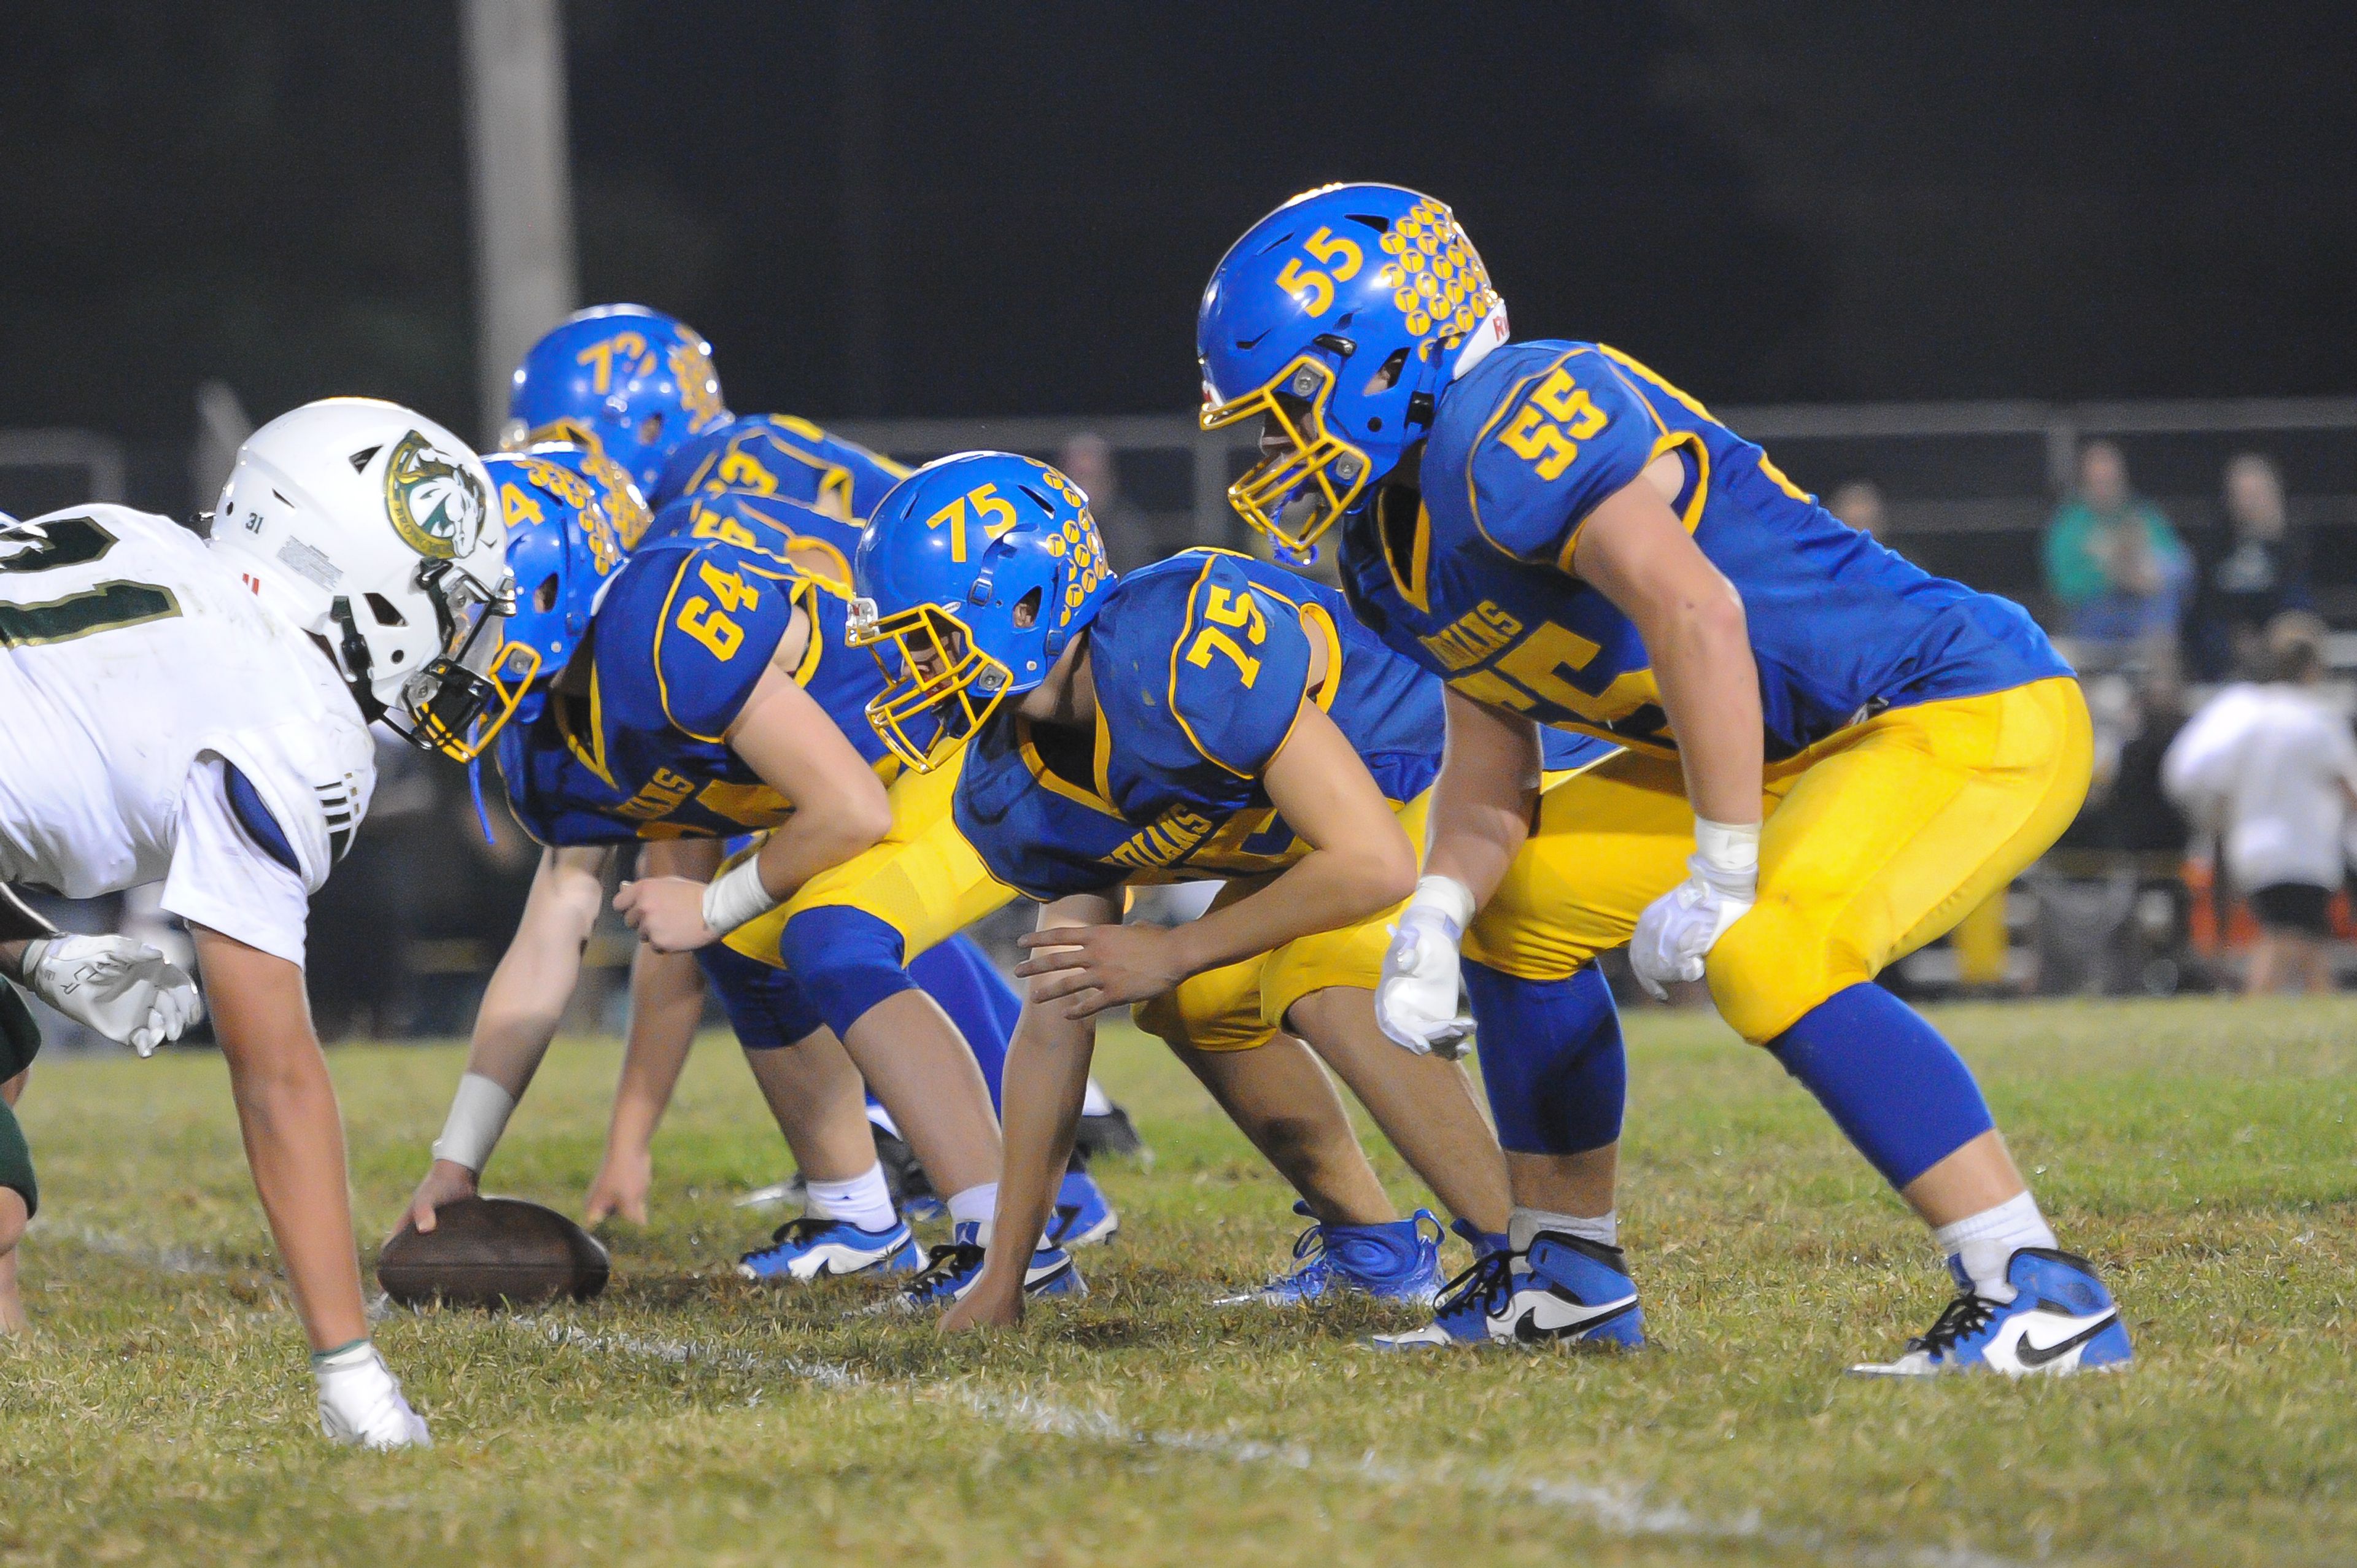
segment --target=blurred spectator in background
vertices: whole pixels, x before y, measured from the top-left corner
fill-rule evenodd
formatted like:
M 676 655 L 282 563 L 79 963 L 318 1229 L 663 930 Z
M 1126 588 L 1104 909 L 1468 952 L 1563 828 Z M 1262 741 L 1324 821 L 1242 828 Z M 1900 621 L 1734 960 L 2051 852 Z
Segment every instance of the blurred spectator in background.
M 2267 684 L 2230 686 L 2217 694 L 2184 728 L 2164 761 L 2163 783 L 2196 822 L 2219 838 L 2226 877 L 2249 904 L 2262 931 L 2244 983 L 2247 994 L 2271 992 L 2288 979 L 2309 993 L 2330 990 L 2329 904 L 2344 878 L 2343 832 L 2351 806 L 2357 806 L 2357 745 L 2349 724 L 2316 690 L 2324 674 L 2325 625 L 2314 616 L 2295 610 L 2274 618 L 2264 635 L 2273 677 Z
M 2230 460 L 2224 472 L 2222 500 L 2232 532 L 2224 553 L 2204 573 L 2198 619 L 2198 668 L 2208 677 L 2265 678 L 2265 628 L 2282 611 L 2313 608 L 2306 541 L 2288 530 L 2283 484 L 2275 462 L 2259 453 L 2241 453 Z
M 1059 467 L 1087 494 L 1102 536 L 1106 539 L 1116 570 L 1129 570 L 1150 564 L 1164 553 L 1155 537 L 1151 521 L 1121 493 L 1116 453 L 1109 442 L 1096 433 L 1083 431 L 1070 437 L 1059 455 Z
M 1846 482 L 1834 491 L 1827 504 L 1827 510 L 1843 523 L 1883 542 L 1888 521 L 1882 492 L 1872 480 L 1860 478 Z
M 2132 494 L 2124 456 L 2112 442 L 2090 442 L 2080 453 L 2077 493 L 2059 509 L 2048 526 L 2043 547 L 2048 586 L 2065 616 L 2064 631 L 2097 660 L 2119 660 L 2173 647 L 2192 569 L 2187 552 L 2164 515 Z

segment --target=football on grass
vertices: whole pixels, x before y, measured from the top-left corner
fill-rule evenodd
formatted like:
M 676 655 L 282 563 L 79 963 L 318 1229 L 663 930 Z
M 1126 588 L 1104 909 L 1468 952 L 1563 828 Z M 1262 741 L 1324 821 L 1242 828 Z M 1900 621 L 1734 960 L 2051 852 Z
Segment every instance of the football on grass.
M 380 1254 L 377 1277 L 390 1298 L 402 1305 L 526 1306 L 561 1299 L 587 1300 L 600 1294 L 608 1283 L 609 1265 L 606 1248 L 570 1219 L 541 1205 L 509 1197 L 468 1197 L 438 1208 L 435 1230 L 422 1233 L 406 1226 L 387 1241 Z

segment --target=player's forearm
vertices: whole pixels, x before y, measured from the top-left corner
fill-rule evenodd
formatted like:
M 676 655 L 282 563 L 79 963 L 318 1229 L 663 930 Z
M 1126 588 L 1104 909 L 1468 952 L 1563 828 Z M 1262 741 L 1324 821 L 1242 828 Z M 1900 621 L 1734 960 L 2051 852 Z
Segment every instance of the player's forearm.
M 1542 751 L 1537 726 L 1532 721 L 1496 714 L 1451 692 L 1447 701 L 1447 737 L 1442 768 L 1431 792 L 1426 875 L 1449 877 L 1467 887 L 1477 908 L 1488 901 L 1525 842 L 1541 786 Z
M 1680 607 L 1662 628 L 1640 628 L 1652 657 L 1664 712 L 1677 738 L 1689 799 L 1698 817 L 1728 824 L 1756 824 L 1761 821 L 1763 729 L 1757 670 L 1739 602 L 1734 602 L 1731 588 L 1724 601 Z
M 1355 925 L 1402 901 L 1415 888 L 1415 865 L 1413 850 L 1394 821 L 1386 822 L 1397 843 L 1314 850 L 1255 893 L 1175 929 L 1171 939 L 1178 944 L 1189 973 L 1198 973 L 1267 951 L 1298 938 Z
M 467 1070 L 495 1082 L 511 1097 L 522 1097 L 562 1022 L 577 983 L 585 950 L 601 906 L 604 851 L 548 852 L 535 878 L 515 936 L 488 982 L 471 1036 Z
M 314 1350 L 331 1348 L 367 1336 L 349 1201 L 345 1145 L 334 1089 L 310 1023 L 300 969 L 201 928 L 193 929 L 254 1181 L 282 1258 L 296 1308 Z
M 608 1155 L 618 1150 L 643 1152 L 650 1144 L 674 1090 L 703 1015 L 705 990 L 701 969 L 692 954 L 660 954 L 642 946 L 633 963 L 631 1019 L 608 1132 Z
M 1081 1116 L 1095 1040 L 1094 1023 L 1071 1021 L 1051 1006 L 1026 1005 L 1009 1046 L 1004 1070 L 1002 1100 L 1003 1165 L 985 1275 L 992 1290 L 1018 1300 L 1028 1261 L 1050 1217 Z

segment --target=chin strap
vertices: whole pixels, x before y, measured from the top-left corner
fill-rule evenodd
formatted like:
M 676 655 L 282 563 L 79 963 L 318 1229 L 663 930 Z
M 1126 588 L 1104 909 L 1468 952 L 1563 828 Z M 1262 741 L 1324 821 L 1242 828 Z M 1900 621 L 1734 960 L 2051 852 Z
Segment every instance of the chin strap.
M 388 710 L 374 695 L 370 678 L 372 660 L 365 641 L 360 634 L 349 598 L 339 595 L 331 603 L 330 616 L 339 628 L 339 638 L 335 649 L 336 663 L 365 719 L 372 723 L 384 719 Z

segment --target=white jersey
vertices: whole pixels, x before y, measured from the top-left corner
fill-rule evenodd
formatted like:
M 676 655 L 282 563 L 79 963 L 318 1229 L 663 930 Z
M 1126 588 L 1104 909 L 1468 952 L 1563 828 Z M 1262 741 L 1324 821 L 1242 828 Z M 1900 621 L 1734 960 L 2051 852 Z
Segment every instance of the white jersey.
M 168 519 L 105 504 L 63 510 L 0 532 L 0 882 L 32 884 L 79 899 L 161 880 L 165 909 L 300 964 L 307 901 L 356 832 L 374 784 L 373 746 L 366 721 L 323 650 L 263 607 L 229 562 Z M 242 775 L 269 819 L 232 806 L 224 762 Z
M 2287 684 L 2230 686 L 2189 722 L 2163 760 L 2163 782 L 2174 799 L 2220 829 L 2228 879 L 2242 893 L 2287 882 L 2336 889 L 2343 877 L 2343 837 L 2350 792 L 2357 791 L 2357 745 L 2349 724 L 2308 688 Z

